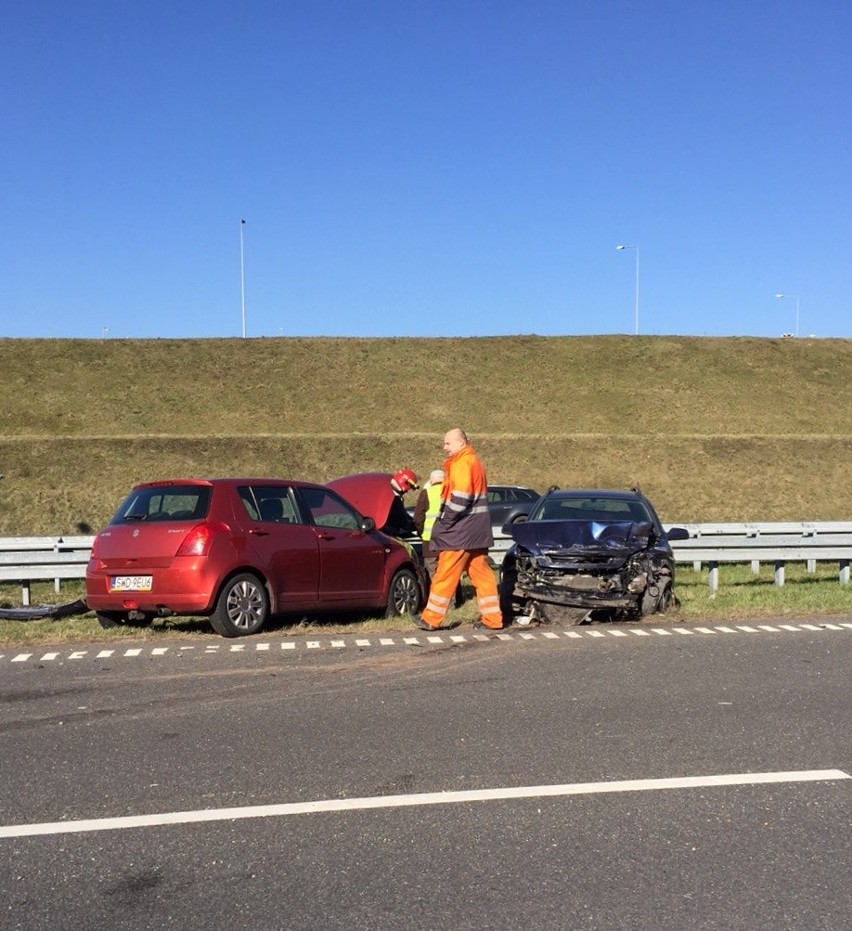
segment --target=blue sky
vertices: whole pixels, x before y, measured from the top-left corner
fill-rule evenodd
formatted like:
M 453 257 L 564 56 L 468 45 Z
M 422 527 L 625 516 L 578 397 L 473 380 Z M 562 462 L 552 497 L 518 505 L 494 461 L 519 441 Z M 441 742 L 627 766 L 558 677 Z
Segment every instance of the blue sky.
M 448 336 L 634 333 L 635 272 L 638 246 L 641 334 L 777 336 L 794 330 L 798 304 L 801 335 L 852 338 L 852 4 L 845 0 L 510 0 L 143 0 L 7 0 L 0 7 L 1 146 L 0 337 L 240 337 L 244 280 L 247 336 Z

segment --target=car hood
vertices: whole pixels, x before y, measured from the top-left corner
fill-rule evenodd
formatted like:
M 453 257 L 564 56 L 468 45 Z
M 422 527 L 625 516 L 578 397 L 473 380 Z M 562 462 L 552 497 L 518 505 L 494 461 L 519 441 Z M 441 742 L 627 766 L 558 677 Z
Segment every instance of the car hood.
M 391 483 L 392 473 L 372 472 L 370 473 L 360 473 L 335 479 L 327 483 L 328 487 L 334 490 L 356 508 L 362 516 L 371 517 L 379 528 L 383 527 L 387 522 L 394 495 Z
M 516 543 L 535 554 L 598 554 L 610 557 L 626 557 L 648 548 L 651 542 L 652 528 L 651 523 L 626 521 L 606 522 L 566 520 L 562 521 L 529 521 L 511 526 L 508 531 Z

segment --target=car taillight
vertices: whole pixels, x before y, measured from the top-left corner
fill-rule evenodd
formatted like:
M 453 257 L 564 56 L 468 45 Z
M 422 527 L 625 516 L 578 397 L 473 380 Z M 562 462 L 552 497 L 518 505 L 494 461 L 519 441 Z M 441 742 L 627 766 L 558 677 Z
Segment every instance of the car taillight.
M 218 524 L 201 523 L 192 528 L 184 539 L 177 551 L 176 556 L 204 556 L 208 555 L 211 543 L 215 535 L 227 529 L 224 524 Z
M 90 559 L 99 559 L 99 535 L 94 538 L 90 554 Z

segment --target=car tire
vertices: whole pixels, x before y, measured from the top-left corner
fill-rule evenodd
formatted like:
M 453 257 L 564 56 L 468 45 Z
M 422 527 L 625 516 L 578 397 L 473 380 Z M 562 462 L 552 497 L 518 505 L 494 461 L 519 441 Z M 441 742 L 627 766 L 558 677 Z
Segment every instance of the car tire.
M 240 573 L 227 581 L 219 594 L 214 611 L 209 618 L 211 625 L 217 633 L 224 637 L 231 638 L 256 634 L 261 630 L 269 617 L 270 605 L 268 593 L 263 582 L 254 573 Z
M 517 577 L 517 572 L 513 569 L 507 569 L 501 565 L 498 587 L 498 591 L 500 607 L 503 619 L 503 624 L 505 628 L 511 625 L 516 614 L 513 607 L 513 597 L 514 589 Z
M 408 614 L 417 614 L 422 606 L 422 595 L 419 582 L 415 573 L 410 569 L 404 568 L 399 570 L 394 574 L 389 587 L 387 604 L 385 613 L 386 617 L 397 617 Z
M 675 597 L 671 586 L 667 585 L 663 589 L 661 593 L 657 609 L 657 613 L 665 614 L 676 606 Z
M 129 620 L 125 612 L 96 612 L 97 619 L 101 627 L 106 630 L 113 629 L 119 627 L 143 628 L 151 626 L 153 622 L 153 615 L 147 614 L 141 619 Z

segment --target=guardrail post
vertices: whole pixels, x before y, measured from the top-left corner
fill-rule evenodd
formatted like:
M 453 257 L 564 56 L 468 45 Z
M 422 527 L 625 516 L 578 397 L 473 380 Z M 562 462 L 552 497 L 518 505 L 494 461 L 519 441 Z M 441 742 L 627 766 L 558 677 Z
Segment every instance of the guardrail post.
M 21 582 L 22 588 L 22 602 L 23 606 L 30 606 L 30 580 L 24 580 Z
M 751 571 L 753 575 L 759 575 L 760 571 L 760 560 L 751 560 Z
M 850 560 L 841 560 L 839 566 L 839 580 L 841 585 L 847 585 L 850 581 Z
M 718 582 L 719 566 L 718 562 L 709 562 L 708 565 L 709 572 L 708 576 L 709 588 L 711 593 L 715 594 L 718 589 Z
M 775 566 L 775 571 L 774 575 L 775 579 L 774 585 L 781 587 L 784 587 L 785 577 L 785 563 L 780 561 L 776 561 Z

